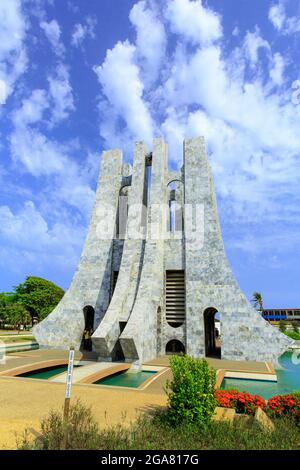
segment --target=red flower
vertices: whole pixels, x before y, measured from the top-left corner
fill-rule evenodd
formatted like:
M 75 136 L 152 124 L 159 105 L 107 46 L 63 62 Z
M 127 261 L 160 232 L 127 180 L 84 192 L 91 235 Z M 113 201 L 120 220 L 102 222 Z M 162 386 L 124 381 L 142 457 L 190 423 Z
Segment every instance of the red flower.
M 241 392 L 234 390 L 229 390 L 225 391 L 221 390 L 216 390 L 216 398 L 220 406 L 225 407 L 233 408 L 239 413 L 254 414 L 258 407 L 265 408 L 265 400 L 261 397 L 257 395 L 252 395 L 246 392 Z

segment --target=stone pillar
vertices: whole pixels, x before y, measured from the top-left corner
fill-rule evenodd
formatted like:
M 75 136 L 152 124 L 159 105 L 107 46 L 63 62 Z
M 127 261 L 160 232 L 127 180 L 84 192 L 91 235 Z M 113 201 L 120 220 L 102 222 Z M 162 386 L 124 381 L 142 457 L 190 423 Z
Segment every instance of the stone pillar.
M 138 361 L 139 363 L 157 356 L 157 313 L 158 309 L 161 305 L 164 289 L 164 240 L 166 225 L 167 189 L 165 183 L 167 171 L 167 147 L 162 139 L 154 139 L 152 158 L 152 173 L 150 195 L 150 206 L 148 212 L 146 244 L 140 282 L 136 298 L 133 309 L 126 327 L 120 337 L 120 341 L 126 360 Z
M 81 258 L 70 286 L 61 301 L 51 314 L 43 321 L 34 327 L 33 333 L 41 347 L 67 349 L 72 346 L 79 350 L 84 328 L 84 319 L 83 308 L 88 305 L 95 309 L 95 319 L 99 321 L 108 306 L 111 269 L 112 242 L 114 233 L 119 192 L 122 178 L 122 153 L 119 149 L 102 152 L 101 169 L 94 206 Z
M 205 334 L 204 313 L 207 308 L 216 309 L 221 315 L 222 358 L 247 360 L 276 362 L 278 357 L 286 350 L 291 343 L 289 339 L 265 321 L 251 306 L 238 286 L 226 257 L 220 228 L 215 194 L 210 167 L 206 153 L 203 137 L 199 137 L 185 141 L 184 148 L 185 194 L 185 248 L 186 292 L 186 323 L 187 353 L 193 356 L 201 357 L 205 355 Z M 195 214 L 199 216 L 196 224 Z M 194 217 L 191 222 L 191 213 Z
M 115 290 L 107 311 L 99 326 L 95 332 L 92 339 L 96 350 L 99 355 L 99 359 L 108 360 L 114 359 L 116 344 L 120 335 L 120 323 L 126 323 L 130 315 L 133 305 L 139 281 L 141 268 L 146 225 L 146 202 L 147 186 L 145 164 L 147 149 L 144 143 L 139 142 L 135 144 L 134 160 L 131 189 L 129 193 L 128 208 L 127 236 L 125 240 L 124 245 L 121 264 Z

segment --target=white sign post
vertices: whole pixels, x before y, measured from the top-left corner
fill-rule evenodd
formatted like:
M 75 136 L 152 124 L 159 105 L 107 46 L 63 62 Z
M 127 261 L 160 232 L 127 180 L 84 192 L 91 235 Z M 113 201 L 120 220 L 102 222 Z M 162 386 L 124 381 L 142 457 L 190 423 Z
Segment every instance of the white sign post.
M 71 390 L 73 374 L 74 360 L 75 352 L 73 347 L 71 347 L 69 353 L 69 358 L 67 376 L 65 395 L 64 410 L 63 416 L 64 426 L 64 434 L 63 449 L 67 449 L 68 439 L 68 426 L 69 410 L 70 404 Z

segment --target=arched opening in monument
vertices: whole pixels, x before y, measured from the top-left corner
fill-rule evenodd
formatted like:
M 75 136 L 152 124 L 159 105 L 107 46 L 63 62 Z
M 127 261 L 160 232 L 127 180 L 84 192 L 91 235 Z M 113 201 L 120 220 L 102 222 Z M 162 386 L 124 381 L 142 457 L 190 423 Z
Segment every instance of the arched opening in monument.
M 114 271 L 112 272 L 111 281 L 111 294 L 110 296 L 112 299 L 114 292 L 116 286 L 119 273 L 119 271 Z
M 220 314 L 215 308 L 211 307 L 204 310 L 204 319 L 205 341 L 205 356 L 208 357 L 221 358 L 220 330 Z
M 124 353 L 119 339 L 118 339 L 115 344 L 114 348 L 112 352 L 112 359 L 115 361 L 124 361 L 125 359 Z M 125 321 L 119 321 L 119 338 L 120 336 L 124 330 L 127 324 L 127 322 Z
M 185 353 L 185 348 L 184 344 L 180 341 L 175 339 L 171 339 L 166 345 L 166 354 L 169 355 L 176 354 Z
M 177 180 L 172 180 L 168 185 L 168 202 L 169 206 L 168 225 L 167 230 L 172 233 L 183 231 L 183 185 L 181 181 Z
M 184 323 L 185 319 L 185 274 L 184 270 L 167 270 L 165 280 L 166 316 L 166 320 L 169 325 L 174 328 L 178 328 Z
M 152 177 L 152 155 L 151 153 L 151 157 L 146 158 L 146 173 L 145 177 L 146 181 L 145 190 L 144 204 L 148 207 L 150 206 L 151 185 Z
M 126 235 L 127 222 L 128 216 L 128 195 L 130 186 L 127 185 L 122 187 L 119 193 L 118 210 L 117 214 L 116 229 L 116 238 L 121 239 L 125 239 Z
M 84 320 L 85 324 L 84 329 L 82 343 L 81 348 L 84 350 L 88 351 L 92 351 L 92 340 L 91 338 L 94 330 L 94 320 L 95 312 L 93 307 L 89 305 L 83 308 Z

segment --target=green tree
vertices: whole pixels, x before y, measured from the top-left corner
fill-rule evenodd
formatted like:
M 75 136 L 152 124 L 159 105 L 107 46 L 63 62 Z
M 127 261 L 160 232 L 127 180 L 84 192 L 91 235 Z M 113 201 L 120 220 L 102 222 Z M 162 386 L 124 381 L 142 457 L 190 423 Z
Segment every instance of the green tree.
M 9 323 L 9 316 L 8 308 L 15 300 L 15 294 L 13 293 L 7 293 L 4 292 L 0 293 L 0 326 L 3 327 L 5 323 Z
M 23 305 L 28 312 L 31 314 L 32 323 L 34 318 L 36 318 L 40 321 L 46 317 L 56 306 L 64 295 L 64 290 L 50 281 L 34 276 L 28 276 L 24 282 L 15 287 L 16 303 Z
M 251 302 L 252 302 L 255 308 L 259 311 L 263 311 L 263 301 L 262 294 L 259 292 L 254 292 L 252 298 Z
M 31 319 L 31 315 L 21 303 L 15 302 L 16 303 L 11 303 L 6 306 L 5 315 L 5 322 L 16 327 L 16 325 L 21 324 L 27 324 L 29 323 Z

